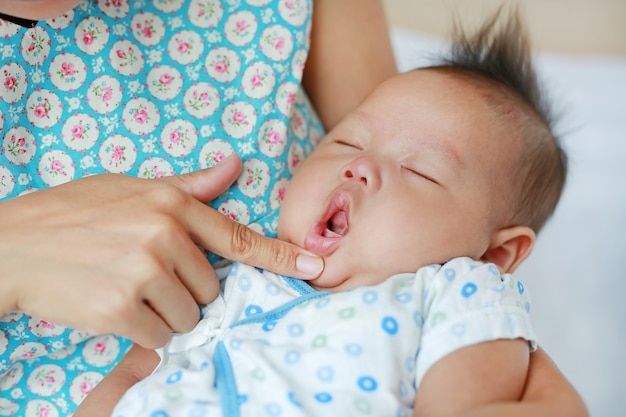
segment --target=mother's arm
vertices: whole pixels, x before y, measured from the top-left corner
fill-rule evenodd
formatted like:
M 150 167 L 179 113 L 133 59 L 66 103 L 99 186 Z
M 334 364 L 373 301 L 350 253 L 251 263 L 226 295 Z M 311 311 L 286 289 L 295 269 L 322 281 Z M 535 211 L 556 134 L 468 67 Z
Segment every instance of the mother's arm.
M 529 417 L 589 417 L 589 413 L 582 399 L 575 389 L 566 379 L 544 350 L 540 349 L 530 355 L 530 364 L 521 402 L 498 402 L 486 405 L 462 414 L 457 414 L 457 417 Z
M 526 365 L 528 361 L 527 344 L 518 340 L 499 340 L 494 342 L 482 343 L 464 348 L 454 352 L 435 363 L 423 378 L 416 398 L 414 417 L 529 417 L 588 417 L 588 412 L 582 400 L 574 388 L 570 385 L 544 351 L 539 350 L 531 354 L 528 369 Z M 521 395 L 521 401 L 515 401 Z
M 314 4 L 311 40 L 311 48 L 304 72 L 303 84 L 327 131 L 349 112 L 354 109 L 373 88 L 389 77 L 397 73 L 397 69 L 391 45 L 388 27 L 382 2 L 378 0 L 315 0 Z
M 495 415 L 519 416 L 576 417 L 589 417 L 589 413 L 585 404 L 576 390 L 568 381 L 548 355 L 543 349 L 540 348 L 530 356 L 530 363 L 528 376 L 522 397 L 522 404 L 517 407 L 510 414 L 505 408 L 498 413 L 496 409 L 492 414 L 484 414 L 484 416 Z

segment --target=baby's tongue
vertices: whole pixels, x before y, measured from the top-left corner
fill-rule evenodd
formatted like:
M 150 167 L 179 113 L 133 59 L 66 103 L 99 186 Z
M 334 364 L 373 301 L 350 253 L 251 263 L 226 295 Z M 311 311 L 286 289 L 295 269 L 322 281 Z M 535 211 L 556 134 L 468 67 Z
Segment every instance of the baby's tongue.
M 326 228 L 323 233 L 324 237 L 340 237 L 346 234 L 348 229 L 347 224 L 347 220 L 346 215 L 344 211 L 337 211 L 329 220 Z

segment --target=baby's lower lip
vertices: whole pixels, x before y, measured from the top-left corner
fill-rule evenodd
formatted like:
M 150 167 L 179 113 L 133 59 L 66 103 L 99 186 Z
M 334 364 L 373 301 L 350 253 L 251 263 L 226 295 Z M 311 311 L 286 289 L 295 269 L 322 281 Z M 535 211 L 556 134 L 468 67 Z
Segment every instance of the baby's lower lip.
M 304 245 L 305 248 L 321 256 L 328 256 L 334 253 L 337 249 L 340 241 L 348 234 L 349 226 L 348 216 L 350 204 L 349 196 L 342 192 L 335 192 L 331 197 L 325 212 L 318 224 L 311 229 L 305 238 Z
M 339 235 L 333 236 L 324 236 L 324 230 L 320 230 L 320 228 L 316 227 L 308 233 L 305 238 L 304 245 L 305 249 L 324 257 L 332 255 L 337 249 L 339 243 L 343 237 Z

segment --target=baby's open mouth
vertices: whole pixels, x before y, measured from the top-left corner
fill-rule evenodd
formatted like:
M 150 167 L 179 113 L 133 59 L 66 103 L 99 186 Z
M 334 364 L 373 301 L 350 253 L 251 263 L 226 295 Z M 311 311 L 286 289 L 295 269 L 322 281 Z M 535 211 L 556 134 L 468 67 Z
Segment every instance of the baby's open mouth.
M 328 237 L 341 237 L 346 235 L 348 231 L 347 214 L 343 211 L 338 211 L 330 217 L 331 218 L 327 221 L 326 228 L 323 232 L 323 236 Z
M 321 219 L 311 230 L 306 236 L 304 244 L 305 248 L 322 256 L 328 256 L 336 250 L 341 239 L 347 235 L 349 231 L 349 215 L 350 199 L 346 194 L 340 193 L 333 195 L 325 212 Z

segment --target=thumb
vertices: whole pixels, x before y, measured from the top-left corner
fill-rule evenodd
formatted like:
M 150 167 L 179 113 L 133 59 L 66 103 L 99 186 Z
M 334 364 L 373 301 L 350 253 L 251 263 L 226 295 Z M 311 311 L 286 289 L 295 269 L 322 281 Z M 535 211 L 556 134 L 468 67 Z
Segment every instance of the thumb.
M 226 191 L 239 175 L 242 168 L 242 162 L 240 158 L 237 154 L 232 154 L 213 167 L 185 174 L 162 178 L 158 180 L 174 186 L 184 191 L 200 201 L 205 202 L 212 200 Z

